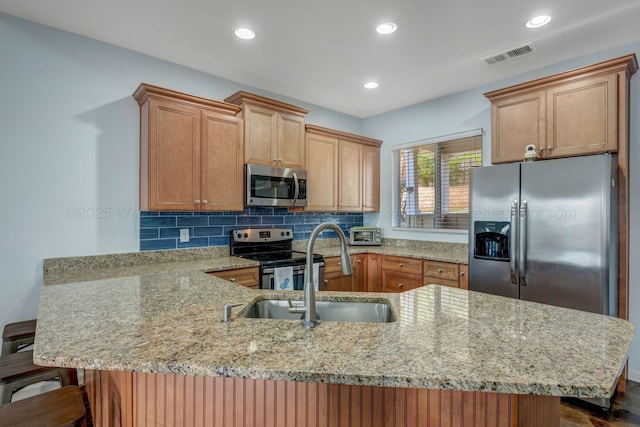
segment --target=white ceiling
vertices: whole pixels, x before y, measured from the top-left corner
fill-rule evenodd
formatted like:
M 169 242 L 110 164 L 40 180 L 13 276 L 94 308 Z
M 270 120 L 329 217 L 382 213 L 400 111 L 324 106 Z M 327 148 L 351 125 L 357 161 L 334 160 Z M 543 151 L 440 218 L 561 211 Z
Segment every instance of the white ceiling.
M 640 39 L 640 0 L 462 0 L 454 1 L 412 0 L 219 0 L 21 0 L 0 0 L 0 11 L 9 14 L 157 57 L 241 83 L 363 118 L 481 85 L 568 59 Z M 481 58 L 532 41 L 538 51 L 530 55 L 492 66 L 487 65 Z M 550 14 L 553 20 L 545 27 L 530 31 L 523 24 L 537 14 Z M 375 32 L 375 26 L 386 19 L 396 22 L 399 28 L 395 34 L 383 37 Z M 258 34 L 253 41 L 236 39 L 232 31 L 239 26 L 249 26 Z M 379 88 L 367 91 L 362 85 L 369 80 L 379 81 Z

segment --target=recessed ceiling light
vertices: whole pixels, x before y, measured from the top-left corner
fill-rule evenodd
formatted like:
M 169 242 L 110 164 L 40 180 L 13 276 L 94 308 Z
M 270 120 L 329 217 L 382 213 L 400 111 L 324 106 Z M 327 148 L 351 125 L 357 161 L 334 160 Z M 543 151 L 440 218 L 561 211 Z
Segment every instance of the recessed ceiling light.
M 246 39 L 247 40 L 252 39 L 255 37 L 255 33 L 251 30 L 247 28 L 237 28 L 234 32 L 236 36 L 242 39 Z
M 379 86 L 378 83 L 374 82 L 368 82 L 364 84 L 364 87 L 368 89 L 374 89 L 378 87 Z
M 527 20 L 526 27 L 529 28 L 537 28 L 545 25 L 549 23 L 551 19 L 551 17 L 547 15 L 541 15 L 533 18 L 528 21 Z
M 392 22 L 383 22 L 376 27 L 376 31 L 380 34 L 386 35 L 395 32 L 397 28 L 396 24 Z

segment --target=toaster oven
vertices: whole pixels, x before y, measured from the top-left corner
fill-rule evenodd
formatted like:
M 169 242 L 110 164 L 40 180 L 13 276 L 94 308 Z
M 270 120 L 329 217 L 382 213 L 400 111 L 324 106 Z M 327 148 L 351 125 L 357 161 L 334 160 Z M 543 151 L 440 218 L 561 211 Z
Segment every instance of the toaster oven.
M 381 228 L 377 227 L 365 226 L 358 227 L 354 227 L 350 228 L 349 233 L 350 245 L 366 245 L 370 246 L 375 245 L 379 246 L 382 242 L 382 237 Z

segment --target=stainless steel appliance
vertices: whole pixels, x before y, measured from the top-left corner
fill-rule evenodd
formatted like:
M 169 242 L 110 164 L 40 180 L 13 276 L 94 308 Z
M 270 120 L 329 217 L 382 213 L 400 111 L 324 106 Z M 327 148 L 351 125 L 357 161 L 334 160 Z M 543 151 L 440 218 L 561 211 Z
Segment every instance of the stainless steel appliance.
M 371 246 L 376 245 L 378 246 L 382 244 L 382 235 L 381 228 L 377 227 L 365 226 L 360 226 L 356 227 L 349 228 L 349 240 L 351 245 L 366 245 Z
M 230 254 L 260 262 L 259 272 L 261 289 L 275 289 L 275 272 L 277 268 L 286 267 L 292 267 L 293 290 L 304 290 L 306 258 L 305 252 L 292 251 L 293 229 L 277 229 L 255 228 L 253 229 L 240 229 L 231 231 L 230 240 Z M 318 265 L 318 282 L 322 291 L 324 281 L 324 260 L 322 255 L 313 254 L 313 263 Z
M 516 298 L 613 316 L 617 315 L 617 166 L 614 158 L 608 154 L 476 168 L 471 170 L 469 270 L 469 289 Z M 611 402 L 607 399 L 594 399 L 589 402 L 608 408 Z
M 245 206 L 281 206 L 286 207 L 303 206 L 307 206 L 307 172 L 303 170 L 290 169 L 251 164 L 245 164 L 245 183 L 246 187 L 245 198 Z

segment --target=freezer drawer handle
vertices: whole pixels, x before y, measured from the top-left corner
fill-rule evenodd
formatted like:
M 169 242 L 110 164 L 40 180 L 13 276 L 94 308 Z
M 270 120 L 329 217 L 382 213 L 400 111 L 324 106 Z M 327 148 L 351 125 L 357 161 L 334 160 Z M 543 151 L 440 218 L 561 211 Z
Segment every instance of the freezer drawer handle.
M 520 207 L 520 222 L 519 233 L 520 237 L 519 260 L 519 269 L 520 283 L 522 286 L 526 286 L 526 259 L 527 237 L 527 201 L 523 200 Z
M 511 282 L 517 285 L 516 266 L 516 240 L 515 238 L 517 207 L 518 200 L 514 200 L 511 204 L 510 219 L 511 223 L 510 227 L 511 233 L 509 241 L 510 245 L 509 252 L 510 250 L 510 272 Z

